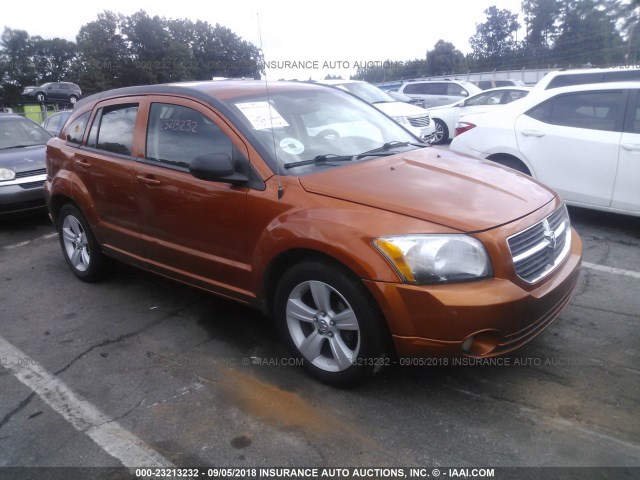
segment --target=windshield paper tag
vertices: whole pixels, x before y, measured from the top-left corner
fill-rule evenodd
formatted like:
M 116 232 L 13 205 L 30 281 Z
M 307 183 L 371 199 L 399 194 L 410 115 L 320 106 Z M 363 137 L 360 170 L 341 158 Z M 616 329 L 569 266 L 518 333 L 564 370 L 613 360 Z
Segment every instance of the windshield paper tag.
M 249 102 L 245 103 L 235 104 L 249 121 L 255 130 L 260 130 L 281 127 L 285 127 L 289 126 L 285 119 L 280 115 L 278 111 L 267 102 Z

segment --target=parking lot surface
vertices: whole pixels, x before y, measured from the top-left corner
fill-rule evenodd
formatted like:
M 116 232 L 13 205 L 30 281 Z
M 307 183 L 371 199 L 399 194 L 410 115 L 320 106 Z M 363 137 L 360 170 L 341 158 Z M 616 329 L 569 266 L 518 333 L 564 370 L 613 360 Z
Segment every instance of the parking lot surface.
M 54 467 L 175 465 L 181 467 L 332 466 L 640 466 L 640 328 L 640 219 L 571 208 L 572 222 L 584 240 L 584 262 L 579 287 L 569 307 L 544 333 L 513 355 L 493 364 L 443 364 L 427 359 L 420 365 L 385 368 L 366 385 L 346 390 L 331 388 L 311 379 L 288 356 L 271 322 L 253 310 L 120 264 L 111 278 L 97 285 L 78 282 L 65 264 L 55 232 L 46 215 L 0 222 L 0 467 L 37 466 Z

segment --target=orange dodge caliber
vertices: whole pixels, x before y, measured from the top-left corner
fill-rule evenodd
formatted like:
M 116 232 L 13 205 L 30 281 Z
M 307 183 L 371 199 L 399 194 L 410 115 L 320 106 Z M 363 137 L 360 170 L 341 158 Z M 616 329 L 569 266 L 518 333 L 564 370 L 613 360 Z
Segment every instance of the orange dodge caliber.
M 254 307 L 273 317 L 292 353 L 303 360 L 306 370 L 324 382 L 344 385 L 360 380 L 399 357 L 450 356 L 489 357 L 509 353 L 537 336 L 567 305 L 577 284 L 582 246 L 560 197 L 544 185 L 505 167 L 429 147 L 380 111 L 343 90 L 313 84 L 251 81 L 221 81 L 131 87 L 101 93 L 79 101 L 59 137 L 48 141 L 46 199 L 59 235 L 62 252 L 73 274 L 89 283 L 103 277 L 115 259 Z

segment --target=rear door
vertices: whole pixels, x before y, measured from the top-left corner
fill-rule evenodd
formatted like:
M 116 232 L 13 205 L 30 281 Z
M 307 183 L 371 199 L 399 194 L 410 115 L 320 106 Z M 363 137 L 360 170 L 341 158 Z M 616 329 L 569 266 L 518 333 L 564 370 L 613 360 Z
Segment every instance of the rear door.
M 220 293 L 241 297 L 247 295 L 250 276 L 245 225 L 248 187 L 197 179 L 189 171 L 190 164 L 196 157 L 223 153 L 236 162 L 247 161 L 248 150 L 236 134 L 206 106 L 191 100 L 172 97 L 149 97 L 145 110 L 148 121 L 146 133 L 146 147 L 136 162 L 134 176 L 137 186 L 137 202 L 140 207 L 140 230 L 146 255 L 152 269 Z
M 618 170 L 615 183 L 611 208 L 640 212 L 640 92 L 636 90 L 631 93 L 625 123 L 624 131 L 621 138 Z
M 99 218 L 96 227 L 100 242 L 104 247 L 113 251 L 135 257 L 139 257 L 141 253 L 141 245 L 137 231 L 139 215 L 136 199 L 136 186 L 133 180 L 134 155 L 136 147 L 134 143 L 134 131 L 138 120 L 139 98 L 130 97 L 125 100 L 120 99 L 103 102 L 96 106 L 89 121 L 90 128 L 86 144 L 75 152 L 74 157 L 76 173 L 87 190 Z M 84 132 L 84 127 L 74 125 L 77 120 L 67 126 L 67 142 L 70 134 L 75 136 L 79 132 Z
M 516 119 L 515 133 L 519 149 L 532 168 L 534 177 L 554 188 L 565 200 L 580 204 L 598 206 L 609 206 L 611 202 L 618 164 L 618 154 L 623 125 L 626 91 L 622 90 L 574 92 L 558 95 L 540 104 Z

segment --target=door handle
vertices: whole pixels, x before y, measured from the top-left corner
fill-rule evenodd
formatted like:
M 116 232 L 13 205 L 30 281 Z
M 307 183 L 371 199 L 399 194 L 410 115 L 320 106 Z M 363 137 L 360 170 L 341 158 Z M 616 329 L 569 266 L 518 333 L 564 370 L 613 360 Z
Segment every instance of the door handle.
M 85 168 L 89 168 L 91 165 L 89 161 L 85 159 L 79 159 L 75 161 L 75 163 L 78 167 Z
M 140 182 L 150 186 L 157 186 L 161 184 L 160 180 L 147 176 L 145 176 L 137 175 L 136 177 Z
M 528 130 L 523 130 L 520 132 L 523 136 L 534 137 L 538 138 L 542 137 L 546 134 L 545 133 L 540 131 L 534 130 L 530 130 L 526 129 Z
M 620 146 L 625 150 L 633 152 L 640 152 L 640 144 L 636 144 L 624 143 Z

